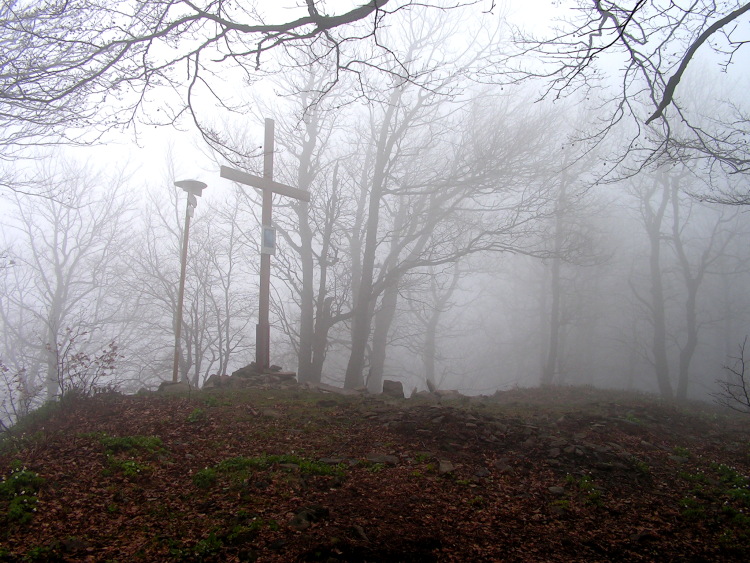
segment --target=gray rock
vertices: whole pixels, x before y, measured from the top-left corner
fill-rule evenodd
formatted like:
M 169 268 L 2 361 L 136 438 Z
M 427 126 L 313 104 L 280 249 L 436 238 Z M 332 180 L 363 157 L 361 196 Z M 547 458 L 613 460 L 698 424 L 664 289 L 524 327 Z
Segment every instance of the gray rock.
M 404 398 L 403 384 L 399 381 L 385 380 L 383 382 L 383 389 L 382 393 L 387 396 L 400 399 Z
M 455 469 L 451 461 L 444 459 L 440 459 L 439 462 L 438 472 L 442 475 L 449 474 L 453 473 Z
M 380 464 L 395 466 L 399 463 L 399 458 L 393 455 L 375 454 L 367 455 L 365 459 L 371 463 Z

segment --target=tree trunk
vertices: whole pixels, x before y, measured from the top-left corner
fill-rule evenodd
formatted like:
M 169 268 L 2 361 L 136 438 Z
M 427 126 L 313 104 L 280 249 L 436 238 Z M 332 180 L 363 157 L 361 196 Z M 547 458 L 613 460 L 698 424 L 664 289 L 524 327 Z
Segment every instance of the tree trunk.
M 315 325 L 314 278 L 313 232 L 310 225 L 309 206 L 308 202 L 298 202 L 297 211 L 300 239 L 300 258 L 302 270 L 302 284 L 300 298 L 300 318 L 298 360 L 298 377 L 300 382 L 314 381 L 315 377 L 313 371 L 313 345 Z M 316 111 L 311 111 L 305 122 L 305 133 L 299 158 L 298 179 L 298 188 L 305 191 L 309 192 L 314 178 L 313 165 L 313 155 L 318 141 L 319 131 L 319 119 Z M 310 79 L 315 78 L 311 75 Z
M 551 299 L 549 332 L 548 351 L 542 375 L 541 382 L 542 385 L 552 385 L 558 361 L 559 342 L 561 327 L 561 295 L 560 280 L 561 260 L 557 255 L 552 258 L 550 281 Z
M 436 379 L 437 337 L 438 326 L 442 315 L 445 311 L 448 303 L 458 285 L 460 279 L 462 274 L 458 261 L 455 265 L 451 281 L 444 293 L 440 293 L 434 278 L 431 280 L 431 288 L 434 300 L 434 307 L 431 315 L 426 324 L 425 333 L 423 359 L 424 357 L 425 382 L 429 390 L 438 389 L 438 383 Z
M 388 334 L 394 318 L 397 307 L 398 297 L 398 284 L 392 284 L 384 290 L 380 308 L 375 316 L 372 342 L 372 346 L 369 375 L 367 381 L 367 385 L 368 391 L 379 394 L 382 390 L 382 385 L 387 349 Z
M 380 129 L 378 136 L 372 181 L 370 191 L 365 230 L 364 250 L 361 263 L 361 276 L 353 307 L 351 338 L 351 351 L 345 377 L 344 387 L 348 389 L 361 387 L 364 383 L 363 376 L 366 349 L 371 330 L 374 268 L 378 242 L 379 212 L 386 180 L 386 171 L 391 153 L 397 138 L 391 127 L 401 90 L 397 88 L 392 93 Z
M 649 218 L 647 225 L 650 247 L 649 268 L 651 288 L 651 301 L 653 328 L 652 349 L 656 378 L 662 396 L 669 399 L 673 398 L 673 389 L 670 380 L 667 352 L 667 336 L 665 302 L 660 258 L 661 244 L 661 227 L 667 205 L 670 198 L 669 182 L 666 173 L 662 172 L 659 177 L 662 184 L 661 200 L 655 214 L 650 207 L 650 202 L 645 202 L 648 206 Z
M 558 364 L 558 358 L 560 343 L 560 334 L 563 328 L 561 321 L 561 301 L 562 297 L 561 276 L 562 259 L 561 255 L 563 248 L 565 224 L 564 217 L 567 204 L 567 179 L 565 173 L 563 173 L 557 200 L 555 214 L 555 226 L 552 261 L 550 270 L 550 315 L 548 352 L 541 379 L 541 385 L 552 385 Z
M 308 205 L 305 201 L 298 205 L 298 213 L 301 243 L 300 248 L 300 255 L 302 270 L 302 283 L 300 299 L 300 321 L 298 359 L 298 378 L 300 382 L 310 382 L 315 380 L 313 369 L 313 340 L 315 339 L 314 298 L 313 286 L 314 282 L 314 268 L 312 244 L 312 231 L 309 226 Z
M 48 328 L 47 340 L 46 363 L 46 393 L 47 401 L 54 401 L 60 393 L 58 377 L 58 343 L 57 330 L 50 324 Z
M 676 394 L 676 398 L 681 401 L 687 400 L 690 371 L 690 367 L 698 342 L 698 330 L 696 310 L 696 306 L 698 287 L 699 284 L 694 280 L 688 283 L 688 296 L 685 303 L 687 338 L 685 345 L 681 348 L 679 356 L 679 367 L 678 382 Z

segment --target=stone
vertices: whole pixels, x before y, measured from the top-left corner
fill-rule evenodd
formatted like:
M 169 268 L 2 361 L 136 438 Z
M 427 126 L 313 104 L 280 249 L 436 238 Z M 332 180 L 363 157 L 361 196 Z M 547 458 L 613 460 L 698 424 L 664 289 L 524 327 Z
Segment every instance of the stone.
M 159 386 L 158 391 L 165 393 L 181 393 L 190 392 L 191 388 L 188 383 L 183 381 L 179 382 L 163 381 Z
M 384 380 L 382 393 L 387 396 L 400 399 L 404 398 L 403 384 L 400 381 Z
M 455 390 L 438 390 L 434 392 L 439 398 L 444 399 L 458 399 L 463 397 L 459 391 Z
M 370 462 L 376 464 L 390 465 L 393 466 L 398 465 L 399 461 L 398 457 L 394 455 L 382 454 L 368 454 L 365 459 Z
M 438 470 L 439 474 L 444 475 L 453 473 L 455 469 L 451 461 L 444 459 L 440 459 L 438 463 L 439 463 Z
M 338 387 L 323 383 L 313 383 L 310 382 L 302 384 L 302 387 L 308 389 L 325 393 L 329 393 L 344 396 L 359 396 L 361 393 L 355 390 Z
M 233 379 L 226 375 L 212 374 L 206 381 L 203 386 L 203 389 L 219 388 L 232 385 Z
M 366 542 L 370 541 L 366 534 L 365 535 L 364 529 L 362 526 L 358 525 L 354 525 L 353 524 L 352 529 L 358 538 Z
M 344 462 L 344 458 L 334 457 L 323 457 L 325 458 L 320 458 L 318 461 L 327 465 L 331 465 L 333 466 L 338 465 Z
M 480 467 L 474 472 L 474 476 L 481 478 L 485 478 L 489 476 L 490 475 L 490 471 L 486 468 L 484 467 Z
M 410 398 L 415 399 L 420 399 L 429 403 L 435 404 L 439 401 L 439 397 L 435 394 L 431 392 L 427 391 L 420 391 L 411 394 Z
M 550 486 L 552 487 L 548 487 L 548 491 L 552 494 L 557 496 L 561 496 L 565 495 L 565 490 L 563 487 L 557 486 Z
M 278 371 L 272 373 L 272 378 L 279 382 L 290 382 L 296 379 L 296 373 L 288 371 Z
M 289 526 L 299 531 L 303 531 L 310 527 L 312 523 L 316 523 L 323 519 L 328 518 L 330 512 L 329 509 L 320 505 L 311 505 L 304 508 L 294 515 L 289 522 Z
M 505 475 L 514 475 L 515 471 L 513 467 L 509 464 L 509 460 L 506 458 L 500 458 L 502 459 L 494 460 L 493 464 L 500 474 Z

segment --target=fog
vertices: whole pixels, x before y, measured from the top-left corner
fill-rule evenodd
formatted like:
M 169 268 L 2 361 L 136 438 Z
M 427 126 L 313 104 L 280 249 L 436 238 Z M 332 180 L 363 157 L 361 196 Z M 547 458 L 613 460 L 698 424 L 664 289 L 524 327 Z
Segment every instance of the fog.
M 578 61 L 577 72 L 565 69 L 564 56 L 580 58 L 551 40 L 534 42 L 522 33 L 551 34 L 550 23 L 487 4 L 435 12 L 423 7 L 383 12 L 375 43 L 362 38 L 363 20 L 334 30 L 337 60 L 324 42 L 287 40 L 242 59 L 237 45 L 199 47 L 179 35 L 156 51 L 165 61 L 159 81 L 114 65 L 110 82 L 93 80 L 61 107 L 18 102 L 15 78 L 4 77 L 7 141 L 3 146 L 0 258 L 0 391 L 4 421 L 11 421 L 48 400 L 72 392 L 92 394 L 108 388 L 130 393 L 171 380 L 186 194 L 173 183 L 192 176 L 210 186 L 197 202 L 190 226 L 178 379 L 200 388 L 212 374 L 226 375 L 255 361 L 259 298 L 261 195 L 257 190 L 219 178 L 220 165 L 263 174 L 263 118 L 275 120 L 274 180 L 311 193 L 310 204 L 274 195 L 272 216 L 278 243 L 271 261 L 271 363 L 296 373 L 299 381 L 380 392 L 384 379 L 402 382 L 406 394 L 437 388 L 472 395 L 525 386 L 583 385 L 644 391 L 679 400 L 710 400 L 731 374 L 750 326 L 750 226 L 747 185 L 746 102 L 735 82 L 744 53 L 719 45 L 696 56 L 665 107 L 658 104 L 678 61 L 635 67 L 622 49 Z M 23 30 L 5 22 L 3 32 L 29 58 L 35 45 L 22 46 Z M 28 85 L 45 88 L 43 68 Z M 555 12 L 573 19 L 560 3 Z M 250 12 L 226 16 L 249 19 Z

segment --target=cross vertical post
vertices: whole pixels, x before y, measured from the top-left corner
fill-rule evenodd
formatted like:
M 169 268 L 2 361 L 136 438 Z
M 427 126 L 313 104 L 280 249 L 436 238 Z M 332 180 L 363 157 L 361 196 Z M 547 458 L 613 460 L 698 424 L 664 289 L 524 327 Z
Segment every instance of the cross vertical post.
M 270 264 L 271 254 L 261 252 L 260 278 L 259 319 L 256 329 L 256 366 L 262 371 L 270 368 L 270 323 L 269 319 L 270 301 Z M 274 120 L 266 118 L 265 122 L 263 178 L 273 181 Z M 273 193 L 270 188 L 263 188 L 262 193 L 262 227 L 272 227 L 272 205 Z
M 256 329 L 256 369 L 262 372 L 270 368 L 270 323 L 269 319 L 270 299 L 270 260 L 275 248 L 275 237 L 272 226 L 272 205 L 273 193 L 303 201 L 310 202 L 309 192 L 273 181 L 274 123 L 273 119 L 265 119 L 263 176 L 259 177 L 246 172 L 222 166 L 220 170 L 220 176 L 244 185 L 251 186 L 262 190 L 262 213 L 261 218 L 262 226 L 259 309 L 258 322 Z M 268 231 L 272 240 L 266 241 L 266 235 Z

